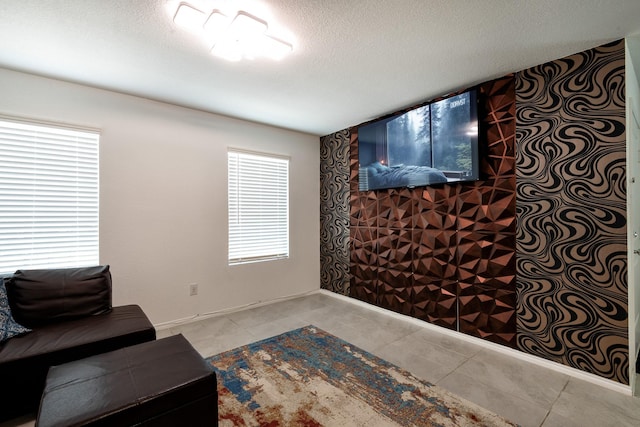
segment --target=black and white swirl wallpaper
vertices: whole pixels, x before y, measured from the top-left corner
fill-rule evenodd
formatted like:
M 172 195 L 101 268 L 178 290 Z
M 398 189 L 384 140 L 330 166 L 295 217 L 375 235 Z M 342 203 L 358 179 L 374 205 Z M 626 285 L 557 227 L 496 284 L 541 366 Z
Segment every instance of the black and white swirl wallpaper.
M 350 266 L 349 255 L 349 199 L 350 195 L 349 178 L 350 171 L 349 162 L 349 142 L 350 134 L 347 129 L 321 138 L 320 195 L 320 214 L 321 228 L 320 232 L 321 244 L 320 250 L 321 264 L 321 288 L 345 295 L 349 295 L 349 270 Z
M 518 348 L 524 351 L 626 384 L 629 380 L 628 352 L 625 154 L 625 65 L 624 42 L 619 41 L 525 70 L 516 75 L 516 118 L 517 304 Z

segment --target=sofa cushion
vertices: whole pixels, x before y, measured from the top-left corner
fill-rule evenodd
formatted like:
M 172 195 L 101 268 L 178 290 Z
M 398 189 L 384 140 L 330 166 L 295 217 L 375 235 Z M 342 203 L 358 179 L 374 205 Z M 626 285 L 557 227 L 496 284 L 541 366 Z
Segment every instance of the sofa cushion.
M 7 290 L 14 318 L 20 324 L 32 328 L 55 322 L 108 312 L 111 308 L 111 277 L 108 265 L 81 268 L 28 270 L 19 270 L 7 280 Z
M 0 343 L 1 343 L 15 336 L 29 332 L 31 330 L 19 324 L 13 319 L 7 296 L 3 278 L 0 276 Z

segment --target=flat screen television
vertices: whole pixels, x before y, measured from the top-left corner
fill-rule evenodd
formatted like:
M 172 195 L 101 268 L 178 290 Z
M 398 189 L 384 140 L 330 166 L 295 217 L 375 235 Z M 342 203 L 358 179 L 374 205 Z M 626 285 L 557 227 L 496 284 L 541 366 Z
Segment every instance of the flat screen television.
M 475 88 L 463 93 L 398 114 L 362 125 L 358 129 L 359 177 L 359 190 L 363 191 L 389 188 L 426 186 L 449 183 L 474 181 L 479 179 L 478 127 L 477 98 Z

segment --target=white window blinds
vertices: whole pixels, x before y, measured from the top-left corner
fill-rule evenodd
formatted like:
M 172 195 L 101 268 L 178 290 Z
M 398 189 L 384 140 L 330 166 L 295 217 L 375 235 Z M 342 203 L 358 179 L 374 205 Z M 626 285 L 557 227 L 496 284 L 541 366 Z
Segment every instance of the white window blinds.
M 286 158 L 229 150 L 228 155 L 228 194 L 229 240 L 228 260 L 230 265 L 242 263 L 285 258 L 289 256 L 289 190 L 288 186 L 289 162 Z
M 98 263 L 99 178 L 98 171 L 98 149 L 99 135 L 95 133 L 33 124 L 0 120 L 0 273 L 11 273 L 18 269 L 35 268 L 58 268 L 94 265 Z

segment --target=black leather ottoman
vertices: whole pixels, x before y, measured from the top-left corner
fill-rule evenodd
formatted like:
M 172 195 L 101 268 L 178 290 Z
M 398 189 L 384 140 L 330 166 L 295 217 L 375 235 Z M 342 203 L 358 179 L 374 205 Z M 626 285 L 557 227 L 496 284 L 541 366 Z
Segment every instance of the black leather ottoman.
M 215 373 L 182 335 L 177 335 L 155 341 L 149 342 L 94 356 L 50 368 L 43 393 L 36 423 L 37 427 L 102 426 L 218 426 L 217 385 Z

